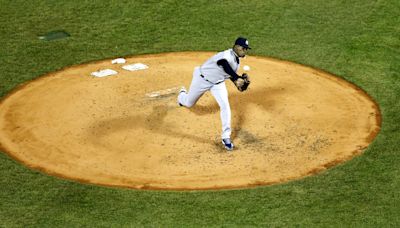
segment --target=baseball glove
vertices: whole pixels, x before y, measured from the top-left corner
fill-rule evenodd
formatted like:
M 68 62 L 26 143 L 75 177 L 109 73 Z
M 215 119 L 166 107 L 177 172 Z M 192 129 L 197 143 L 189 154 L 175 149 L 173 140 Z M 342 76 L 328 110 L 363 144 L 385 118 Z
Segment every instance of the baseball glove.
M 247 90 L 248 86 L 249 86 L 250 82 L 249 76 L 245 73 L 243 73 L 241 77 L 240 75 L 239 77 L 234 83 L 238 90 L 242 92 L 246 90 Z

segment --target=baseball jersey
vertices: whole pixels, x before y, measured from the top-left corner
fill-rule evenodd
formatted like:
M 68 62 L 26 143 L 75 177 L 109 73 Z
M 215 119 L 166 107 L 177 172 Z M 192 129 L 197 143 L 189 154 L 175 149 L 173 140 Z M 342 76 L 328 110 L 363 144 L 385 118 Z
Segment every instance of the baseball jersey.
M 222 66 L 218 66 L 217 62 L 222 59 L 228 60 L 227 61 L 232 69 L 236 72 L 239 68 L 240 62 L 239 64 L 239 59 L 231 48 L 227 50 L 218 53 L 207 60 L 204 64 L 200 66 L 200 71 L 203 76 L 209 81 L 216 84 L 217 83 L 221 82 L 231 77 L 230 76 L 230 75 L 225 72 Z

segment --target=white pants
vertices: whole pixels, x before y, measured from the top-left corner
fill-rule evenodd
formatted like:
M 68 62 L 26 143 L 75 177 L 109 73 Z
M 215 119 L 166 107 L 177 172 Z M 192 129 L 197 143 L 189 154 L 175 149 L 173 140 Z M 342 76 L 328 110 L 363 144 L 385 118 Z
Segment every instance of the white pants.
M 189 108 L 196 104 L 198 100 L 206 91 L 210 90 L 213 96 L 217 102 L 220 108 L 220 114 L 222 125 L 222 139 L 226 138 L 230 138 L 231 132 L 231 112 L 228 97 L 228 93 L 226 87 L 225 82 L 220 83 L 215 85 L 201 77 L 199 68 L 195 68 L 191 85 L 188 93 L 181 92 L 178 96 L 178 102 L 184 106 Z

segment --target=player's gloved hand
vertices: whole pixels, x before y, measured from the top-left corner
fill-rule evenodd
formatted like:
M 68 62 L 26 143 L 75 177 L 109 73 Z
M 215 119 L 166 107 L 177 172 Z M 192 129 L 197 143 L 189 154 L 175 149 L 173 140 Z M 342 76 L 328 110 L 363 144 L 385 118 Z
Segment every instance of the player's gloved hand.
M 246 90 L 247 90 L 248 87 L 250 83 L 250 79 L 248 75 L 246 74 L 248 73 L 243 73 L 242 76 L 239 77 L 234 83 L 238 90 L 242 92 Z

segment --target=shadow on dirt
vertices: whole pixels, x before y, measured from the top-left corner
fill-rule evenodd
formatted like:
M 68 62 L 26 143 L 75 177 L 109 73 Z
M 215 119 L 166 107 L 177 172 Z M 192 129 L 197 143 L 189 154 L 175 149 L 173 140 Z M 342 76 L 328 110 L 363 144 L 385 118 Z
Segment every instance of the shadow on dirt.
M 123 131 L 138 128 L 143 128 L 158 134 L 162 134 L 179 138 L 184 138 L 189 139 L 197 143 L 201 143 L 212 144 L 219 148 L 221 147 L 220 144 L 219 139 L 215 138 L 214 142 L 206 138 L 202 138 L 201 134 L 197 135 L 187 134 L 181 131 L 174 130 L 174 127 L 164 121 L 170 109 L 180 108 L 168 106 L 168 102 L 164 101 L 161 103 L 154 104 L 152 111 L 149 115 L 136 115 L 125 117 L 119 117 L 94 123 L 89 129 L 89 139 L 98 145 L 101 144 L 100 138 L 119 131 Z M 288 92 L 288 88 L 264 88 L 266 89 L 252 90 L 242 93 L 234 93 L 229 99 L 232 110 L 238 114 L 238 119 L 234 120 L 235 125 L 232 128 L 232 140 L 239 136 L 249 143 L 255 142 L 260 140 L 243 129 L 242 126 L 246 119 L 251 117 L 251 113 L 248 113 L 247 109 L 249 105 L 254 104 L 259 106 L 263 109 L 267 111 L 273 108 L 278 96 Z M 213 104 L 205 106 L 201 105 L 196 105 L 187 110 L 199 116 L 219 113 L 219 106 L 215 101 Z M 171 99 L 175 99 L 175 96 L 171 97 Z M 202 132 L 200 128 L 198 132 Z

